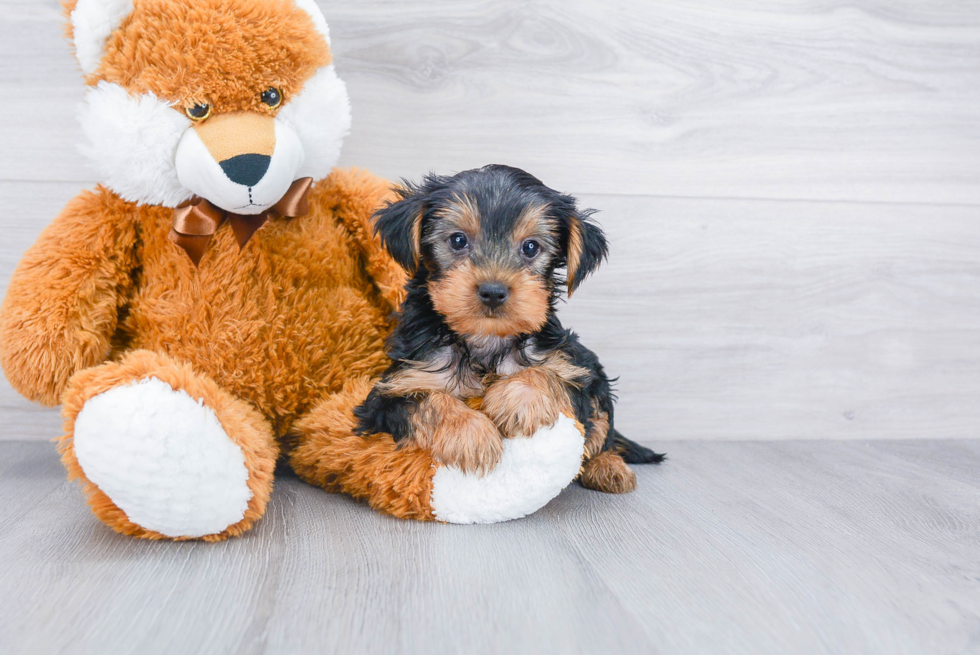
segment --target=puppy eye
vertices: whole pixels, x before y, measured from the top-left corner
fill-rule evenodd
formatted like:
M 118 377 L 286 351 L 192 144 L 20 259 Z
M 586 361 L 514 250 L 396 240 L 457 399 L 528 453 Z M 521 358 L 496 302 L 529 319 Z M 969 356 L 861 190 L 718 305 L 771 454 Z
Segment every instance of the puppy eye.
M 450 247 L 455 251 L 460 251 L 466 248 L 468 244 L 468 240 L 465 234 L 458 232 L 452 234 L 449 238 Z
M 281 90 L 275 87 L 270 87 L 270 88 L 262 92 L 260 98 L 262 102 L 271 108 L 275 109 L 281 105 L 283 96 Z
M 536 241 L 532 239 L 529 239 L 524 241 L 521 247 L 521 251 L 524 256 L 529 259 L 532 259 L 538 255 L 540 251 L 540 244 Z
M 211 112 L 211 106 L 207 103 L 199 103 L 185 108 L 185 113 L 191 120 L 196 122 L 204 120 L 210 116 Z

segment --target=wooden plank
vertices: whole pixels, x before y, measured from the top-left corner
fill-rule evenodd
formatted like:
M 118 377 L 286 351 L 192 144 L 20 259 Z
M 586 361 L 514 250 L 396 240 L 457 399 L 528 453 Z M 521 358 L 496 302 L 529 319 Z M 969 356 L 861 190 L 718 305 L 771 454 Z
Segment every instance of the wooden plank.
M 819 0 L 746 2 L 711 0 L 646 3 L 584 0 L 486 3 L 439 0 L 423 3 L 374 0 L 359 3 L 321 2 L 332 29 L 338 70 L 350 87 L 355 124 L 342 163 L 368 167 L 388 177 L 415 176 L 429 170 L 454 171 L 495 161 L 532 169 L 560 186 L 580 192 L 695 196 L 980 203 L 980 14 L 973 3 L 861 2 L 841 8 Z M 80 77 L 63 40 L 56 0 L 4 1 L 0 3 L 0 60 L 17 63 L 0 67 L 0 81 L 28 99 L 0 105 L 0 138 L 11 154 L 0 162 L 0 179 L 91 181 L 93 176 L 74 149 L 81 137 L 72 115 L 82 92 Z
M 64 484 L 51 445 L 0 443 L 0 649 L 4 652 L 200 652 L 519 653 L 563 652 L 815 654 L 848 653 L 931 655 L 973 652 L 977 647 L 976 626 L 980 620 L 980 564 L 976 556 L 980 526 L 980 441 L 862 442 L 668 442 L 671 458 L 664 466 L 638 468 L 640 489 L 618 498 L 573 487 L 529 519 L 489 526 L 455 526 L 397 521 L 292 479 L 280 479 L 265 519 L 245 537 L 219 544 L 144 542 L 115 535 L 89 515 L 76 488 Z
M 611 260 L 559 311 L 564 322 L 581 333 L 586 344 L 599 353 L 611 375 L 620 377 L 619 427 L 628 435 L 647 442 L 659 439 L 975 438 L 980 420 L 980 357 L 975 336 L 980 330 L 980 228 L 973 207 L 899 204 L 679 199 L 585 195 L 581 204 L 602 209 L 598 216 L 611 241 Z M 0 199 L 19 219 L 0 244 L 0 293 L 20 255 L 44 225 L 79 188 L 77 183 L 0 183 Z M 5 382 L 0 383 L 1 439 L 50 439 L 60 431 L 56 414 L 21 400 Z
M 976 336 L 980 331 L 980 234 L 975 208 L 887 204 L 851 204 L 635 198 L 585 195 L 584 204 L 602 209 L 598 217 L 611 240 L 611 258 L 559 313 L 601 357 L 611 375 L 620 377 L 617 423 L 626 434 L 642 441 L 657 439 L 704 439 L 977 438 L 980 421 L 980 356 Z
M 891 447 L 905 448 L 904 442 L 822 442 L 685 443 L 669 444 L 672 459 L 661 470 L 642 469 L 639 497 L 608 498 L 584 492 L 564 495 L 554 502 L 565 510 L 560 527 L 572 545 L 641 622 L 651 644 L 664 653 L 965 653 L 977 647 L 975 630 L 980 613 L 976 556 L 978 521 L 977 468 L 969 486 L 937 472 L 947 447 L 959 448 L 974 465 L 980 452 L 979 442 L 914 442 L 930 468 L 912 464 L 890 455 Z

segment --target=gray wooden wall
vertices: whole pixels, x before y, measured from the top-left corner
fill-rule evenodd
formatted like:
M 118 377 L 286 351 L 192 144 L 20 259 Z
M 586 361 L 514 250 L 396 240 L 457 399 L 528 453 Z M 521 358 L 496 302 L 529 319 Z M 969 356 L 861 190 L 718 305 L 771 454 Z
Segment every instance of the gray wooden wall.
M 980 2 L 933 0 L 767 0 L 600 1 L 320 0 L 331 27 L 337 66 L 351 93 L 355 124 L 341 163 L 366 167 L 391 178 L 460 170 L 488 163 L 516 164 L 596 208 L 612 243 L 611 260 L 562 311 L 620 379 L 620 428 L 637 439 L 974 438 L 980 425 Z M 56 0 L 0 0 L 0 206 L 0 293 L 23 250 L 69 198 L 96 180 L 74 148 L 81 138 L 72 113 L 82 94 L 81 78 L 63 40 Z M 59 433 L 58 413 L 33 407 L 0 382 L 0 439 L 48 439 Z

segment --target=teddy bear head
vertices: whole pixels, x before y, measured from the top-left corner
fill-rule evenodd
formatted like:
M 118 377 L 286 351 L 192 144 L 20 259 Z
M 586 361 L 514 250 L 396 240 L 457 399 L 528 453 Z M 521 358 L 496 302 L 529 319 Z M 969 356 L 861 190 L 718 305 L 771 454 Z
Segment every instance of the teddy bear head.
M 319 179 L 326 177 L 337 162 L 343 138 L 350 128 L 349 98 L 333 67 L 327 23 L 313 0 L 64 0 L 69 32 L 88 87 L 78 114 L 87 142 L 81 149 L 110 189 L 131 202 L 174 207 L 196 195 L 225 210 L 245 215 L 261 213 L 278 202 L 297 178 Z

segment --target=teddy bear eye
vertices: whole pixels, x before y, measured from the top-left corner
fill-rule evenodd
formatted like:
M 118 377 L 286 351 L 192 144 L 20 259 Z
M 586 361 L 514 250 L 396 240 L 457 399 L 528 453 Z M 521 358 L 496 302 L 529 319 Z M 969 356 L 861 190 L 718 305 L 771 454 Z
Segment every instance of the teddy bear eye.
M 275 109 L 281 105 L 283 96 L 281 90 L 275 87 L 270 87 L 270 88 L 262 92 L 260 98 L 262 102 L 271 108 Z
M 211 113 L 211 106 L 207 103 L 198 103 L 191 106 L 186 107 L 185 110 L 186 115 L 194 122 L 202 121 L 209 117 Z

